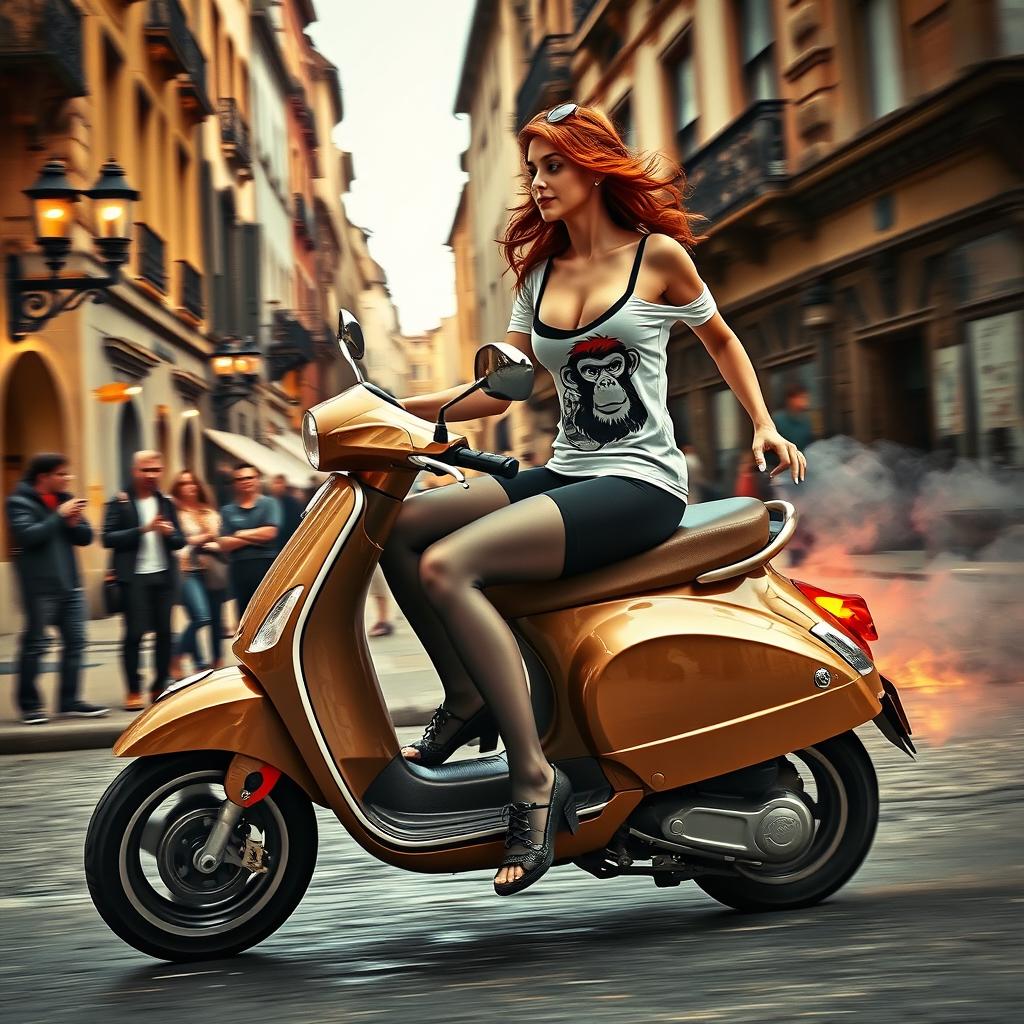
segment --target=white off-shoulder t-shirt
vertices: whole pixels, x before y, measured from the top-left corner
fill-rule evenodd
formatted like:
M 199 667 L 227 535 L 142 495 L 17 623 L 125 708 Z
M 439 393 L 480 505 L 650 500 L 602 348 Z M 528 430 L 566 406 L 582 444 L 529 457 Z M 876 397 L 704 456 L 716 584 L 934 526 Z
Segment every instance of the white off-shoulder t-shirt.
M 533 352 L 554 378 L 561 411 L 559 427 L 547 468 L 563 475 L 584 477 L 614 475 L 646 480 L 686 500 L 688 491 L 686 461 L 677 446 L 667 404 L 667 342 L 671 326 L 680 320 L 695 328 L 709 321 L 717 310 L 706 284 L 700 296 L 685 306 L 672 306 L 649 302 L 633 295 L 648 235 L 640 242 L 626 291 L 618 301 L 592 322 L 575 330 L 555 329 L 543 323 L 538 314 L 551 267 L 551 260 L 533 269 L 515 299 L 508 330 L 531 334 Z

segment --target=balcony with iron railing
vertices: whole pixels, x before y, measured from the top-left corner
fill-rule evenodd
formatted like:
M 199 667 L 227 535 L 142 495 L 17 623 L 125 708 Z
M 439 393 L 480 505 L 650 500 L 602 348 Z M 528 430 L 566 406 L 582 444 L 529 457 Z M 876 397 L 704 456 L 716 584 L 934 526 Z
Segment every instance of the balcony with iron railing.
M 288 310 L 275 310 L 271 325 L 271 339 L 266 348 L 267 359 L 270 367 L 270 380 L 280 380 L 287 373 L 313 361 L 316 357 L 315 343 L 312 333 Z
M 214 112 L 206 88 L 206 60 L 196 38 L 188 27 L 186 14 L 180 0 L 148 0 L 147 17 L 144 30 L 149 52 L 166 70 L 168 77 L 181 77 L 179 92 L 186 111 L 198 120 Z
M 178 306 L 197 320 L 202 320 L 204 316 L 204 307 L 202 289 L 202 275 L 186 261 L 177 261 L 179 269 L 179 287 Z
M 148 48 L 152 56 L 167 67 L 172 75 L 188 72 L 190 30 L 187 25 L 187 17 L 180 0 L 148 0 L 144 33 Z
M 188 32 L 186 47 L 186 70 L 179 83 L 179 93 L 186 111 L 199 121 L 216 111 L 207 93 L 206 74 L 206 59 L 193 32 Z
M 239 170 L 249 170 L 252 163 L 249 128 L 243 117 L 235 99 L 230 97 L 224 97 L 219 100 L 219 112 L 221 140 L 225 158 Z
M 305 143 L 310 150 L 315 150 L 319 144 L 315 118 L 313 111 L 309 104 L 305 88 L 298 79 L 293 79 L 290 85 L 288 93 L 288 101 L 292 108 Z
M 541 110 L 568 99 L 572 90 L 570 35 L 548 35 L 540 42 L 531 60 L 529 69 L 517 95 L 517 124 L 520 128 Z
M 754 104 L 740 117 L 684 163 L 688 184 L 693 193 L 688 205 L 695 212 L 707 217 L 712 224 L 763 195 L 781 190 L 787 180 L 787 171 L 783 122 L 785 102 L 780 100 L 765 100 Z
M 302 193 L 295 193 L 293 197 L 294 201 L 293 212 L 293 222 L 296 233 L 308 249 L 314 249 L 316 235 L 314 219 L 311 207 Z
M 162 293 L 167 293 L 165 243 L 161 237 L 144 223 L 137 223 L 137 236 L 139 277 Z
M 18 78 L 18 88 L 13 88 L 6 82 L 0 82 L 5 106 L 15 104 L 20 96 L 35 95 L 41 91 L 54 92 L 62 99 L 86 95 L 87 91 L 83 60 L 82 14 L 71 0 L 22 0 L 18 4 L 0 2 L 0 78 Z M 44 79 L 49 79 L 49 88 L 39 89 Z

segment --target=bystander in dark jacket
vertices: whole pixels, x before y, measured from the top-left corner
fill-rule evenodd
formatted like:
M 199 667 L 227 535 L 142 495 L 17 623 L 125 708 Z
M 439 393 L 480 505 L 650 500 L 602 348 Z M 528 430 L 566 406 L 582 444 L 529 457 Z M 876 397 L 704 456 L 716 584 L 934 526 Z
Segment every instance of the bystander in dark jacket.
M 223 535 L 217 540 L 220 550 L 228 553 L 232 593 L 237 603 L 237 614 L 240 620 L 251 599 L 277 554 L 277 540 L 282 521 L 280 504 L 273 498 L 260 493 L 261 473 L 252 464 L 238 463 L 234 472 L 235 501 L 222 507 L 221 514 Z
M 71 480 L 66 457 L 58 454 L 41 454 L 32 459 L 25 475 L 5 504 L 25 619 L 20 642 L 17 701 L 25 724 L 43 724 L 47 720 L 36 683 L 40 660 L 47 645 L 46 630 L 51 624 L 58 627 L 62 637 L 61 676 L 58 710 L 62 714 L 87 718 L 108 713 L 106 708 L 91 705 L 79 699 L 80 674 L 85 640 L 86 606 L 74 548 L 92 543 L 93 531 L 84 514 L 86 500 L 74 497 L 67 489 Z
M 127 693 L 125 709 L 140 710 L 143 706 L 139 673 L 139 647 L 145 632 L 155 633 L 155 664 L 150 689 L 154 698 L 168 682 L 171 651 L 171 613 L 177 596 L 178 566 L 173 553 L 185 545 L 173 502 L 157 489 L 164 466 L 161 453 L 153 451 L 136 452 L 133 461 L 133 480 L 130 488 L 111 499 L 106 506 L 103 530 L 103 545 L 113 550 L 113 568 L 122 591 L 125 626 L 122 655 Z
M 281 510 L 281 523 L 277 539 L 277 550 L 282 551 L 300 524 L 304 505 L 293 494 L 284 475 L 279 474 L 271 480 L 270 495 L 279 503 Z

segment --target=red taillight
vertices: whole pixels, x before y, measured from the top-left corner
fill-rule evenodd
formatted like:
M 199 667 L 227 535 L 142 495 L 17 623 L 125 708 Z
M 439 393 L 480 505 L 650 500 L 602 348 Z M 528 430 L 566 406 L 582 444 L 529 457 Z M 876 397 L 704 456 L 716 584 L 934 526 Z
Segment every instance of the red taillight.
M 859 595 L 846 595 L 833 593 L 809 583 L 792 579 L 791 581 L 799 590 L 832 618 L 865 652 L 868 656 L 872 656 L 868 641 L 878 639 L 878 635 L 865 600 Z

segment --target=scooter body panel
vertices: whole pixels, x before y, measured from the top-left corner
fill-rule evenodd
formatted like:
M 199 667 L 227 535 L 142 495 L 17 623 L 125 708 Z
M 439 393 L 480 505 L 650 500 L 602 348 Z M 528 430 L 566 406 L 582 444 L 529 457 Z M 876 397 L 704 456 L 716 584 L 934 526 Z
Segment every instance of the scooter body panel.
M 772 574 L 763 572 L 713 587 L 692 585 L 531 617 L 525 630 L 540 649 L 558 693 L 555 704 L 571 708 L 584 749 L 622 765 L 652 790 L 669 789 L 725 773 L 831 737 L 872 719 L 880 710 L 877 672 L 864 678 L 807 631 L 811 620 L 797 613 L 790 619 L 780 618 Z M 830 673 L 827 687 L 821 685 L 820 668 Z
M 314 802 L 325 805 L 325 798 L 309 771 L 303 758 L 262 688 L 241 665 L 217 670 L 204 679 L 165 698 L 142 713 L 114 744 L 113 753 L 120 757 L 148 756 L 202 749 L 224 750 L 256 758 L 277 768 L 298 784 Z
M 712 586 L 688 585 L 520 619 L 514 627 L 543 662 L 555 691 L 551 721 L 542 739 L 548 758 L 597 757 L 613 791 L 607 803 L 590 811 L 576 836 L 560 835 L 555 855 L 562 859 L 602 848 L 645 794 L 724 773 L 843 732 L 878 715 L 878 679 L 862 679 L 806 632 L 819 617 L 774 581 L 768 566 L 748 576 Z M 417 871 L 464 871 L 498 864 L 505 848 L 496 830 L 453 837 L 440 843 L 390 831 L 363 800 L 368 789 L 400 751 L 368 649 L 362 617 L 371 573 L 417 471 L 407 463 L 408 452 L 441 449 L 413 418 L 357 391 L 316 408 L 322 469 L 338 469 L 359 449 L 373 452 L 372 463 L 348 476 L 335 473 L 272 566 L 243 616 L 233 650 L 265 693 L 280 731 L 264 726 L 267 749 L 292 745 L 294 761 L 265 759 L 300 781 L 302 763 L 324 802 L 365 849 L 386 862 Z M 262 756 L 262 746 L 244 750 L 231 738 L 236 712 L 230 702 L 195 711 L 203 716 L 179 734 L 179 747 L 224 748 Z M 275 641 L 263 650 L 253 649 L 256 634 L 279 599 L 301 587 Z M 829 690 L 815 691 L 812 676 L 823 666 L 833 677 Z M 173 698 L 159 717 L 175 718 L 181 705 Z M 142 745 L 128 736 L 122 749 L 143 752 Z

